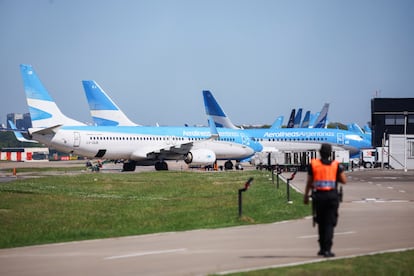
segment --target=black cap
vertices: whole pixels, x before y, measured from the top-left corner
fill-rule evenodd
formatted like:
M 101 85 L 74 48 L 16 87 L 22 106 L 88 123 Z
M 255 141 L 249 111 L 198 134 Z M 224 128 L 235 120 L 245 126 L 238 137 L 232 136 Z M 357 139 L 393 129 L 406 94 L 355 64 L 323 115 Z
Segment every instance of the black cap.
M 323 143 L 321 146 L 320 151 L 319 150 L 320 154 L 320 155 L 322 159 L 328 159 L 330 156 L 332 151 L 332 147 L 331 145 L 327 143 Z

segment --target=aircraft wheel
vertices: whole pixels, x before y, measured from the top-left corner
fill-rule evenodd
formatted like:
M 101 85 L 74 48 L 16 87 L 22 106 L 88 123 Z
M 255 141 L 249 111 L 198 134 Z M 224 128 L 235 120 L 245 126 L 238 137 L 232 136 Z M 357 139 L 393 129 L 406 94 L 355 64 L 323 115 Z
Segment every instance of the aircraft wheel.
M 168 164 L 164 161 L 160 162 L 156 162 L 155 165 L 155 170 L 159 171 L 162 170 L 168 170 Z
M 233 168 L 233 163 L 229 160 L 225 162 L 224 165 L 225 170 L 232 170 Z
M 129 162 L 125 162 L 123 165 L 123 171 L 135 171 L 136 165 L 137 164 L 133 161 L 127 161 Z

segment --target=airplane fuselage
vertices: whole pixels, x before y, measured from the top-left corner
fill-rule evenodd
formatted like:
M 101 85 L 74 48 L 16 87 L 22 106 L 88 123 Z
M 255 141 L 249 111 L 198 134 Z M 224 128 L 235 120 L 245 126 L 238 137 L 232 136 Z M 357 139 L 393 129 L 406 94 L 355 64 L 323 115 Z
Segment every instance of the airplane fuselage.
M 321 143 L 328 143 L 332 145 L 334 150 L 337 149 L 342 149 L 349 150 L 351 156 L 358 153 L 361 148 L 371 148 L 371 142 L 359 135 L 349 131 L 334 129 L 309 129 L 291 128 L 289 129 L 285 128 L 283 129 L 246 129 L 246 134 L 250 136 L 263 145 L 265 151 L 270 148 L 283 151 L 290 150 L 319 150 Z
M 154 159 L 161 160 L 180 159 L 180 156 L 184 156 L 186 152 L 206 149 L 214 152 L 216 159 L 220 160 L 233 159 L 243 159 L 253 155 L 257 151 L 261 151 L 261 146 L 245 135 L 242 131 L 226 129 L 218 129 L 219 138 L 215 139 L 209 139 L 211 134 L 208 128 L 190 127 L 145 127 L 141 126 L 125 127 L 62 126 L 53 134 L 41 134 L 31 129 L 32 138 L 36 140 L 63 152 L 68 152 L 92 158 L 96 157 L 110 159 L 122 159 L 137 160 Z

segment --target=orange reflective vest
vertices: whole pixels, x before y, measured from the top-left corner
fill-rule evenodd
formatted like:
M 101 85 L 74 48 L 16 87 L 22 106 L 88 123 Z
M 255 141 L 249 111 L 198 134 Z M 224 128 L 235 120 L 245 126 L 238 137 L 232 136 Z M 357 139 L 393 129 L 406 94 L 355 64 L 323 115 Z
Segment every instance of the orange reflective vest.
M 335 160 L 330 163 L 332 164 L 327 165 L 322 163 L 321 159 L 312 159 L 311 164 L 313 176 L 313 182 L 314 188 L 318 191 L 328 191 L 332 190 L 336 188 L 336 183 L 338 167 L 339 163 Z

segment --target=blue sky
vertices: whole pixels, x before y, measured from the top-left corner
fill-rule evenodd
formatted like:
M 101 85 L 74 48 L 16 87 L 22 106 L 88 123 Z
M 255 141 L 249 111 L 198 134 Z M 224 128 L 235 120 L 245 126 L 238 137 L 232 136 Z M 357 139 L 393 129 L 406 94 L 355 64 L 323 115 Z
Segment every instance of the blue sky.
M 205 124 L 206 120 L 202 98 L 202 90 L 209 89 L 235 124 L 271 124 L 278 115 L 285 115 L 285 122 L 292 108 L 302 108 L 316 113 L 326 101 L 330 103 L 329 119 L 336 122 L 364 124 L 370 120 L 370 101 L 377 91 L 381 97 L 414 97 L 414 1 L 408 0 L 324 0 L 205 0 L 177 1 L 143 0 L 96 1 L 88 0 L 0 0 L 0 122 L 4 124 L 7 112 L 25 113 L 27 109 L 19 67 L 21 63 L 32 64 L 46 87 L 66 115 L 82 121 L 91 122 L 81 80 L 95 79 L 132 120 L 140 124 L 151 125 L 158 123 L 162 125 Z

